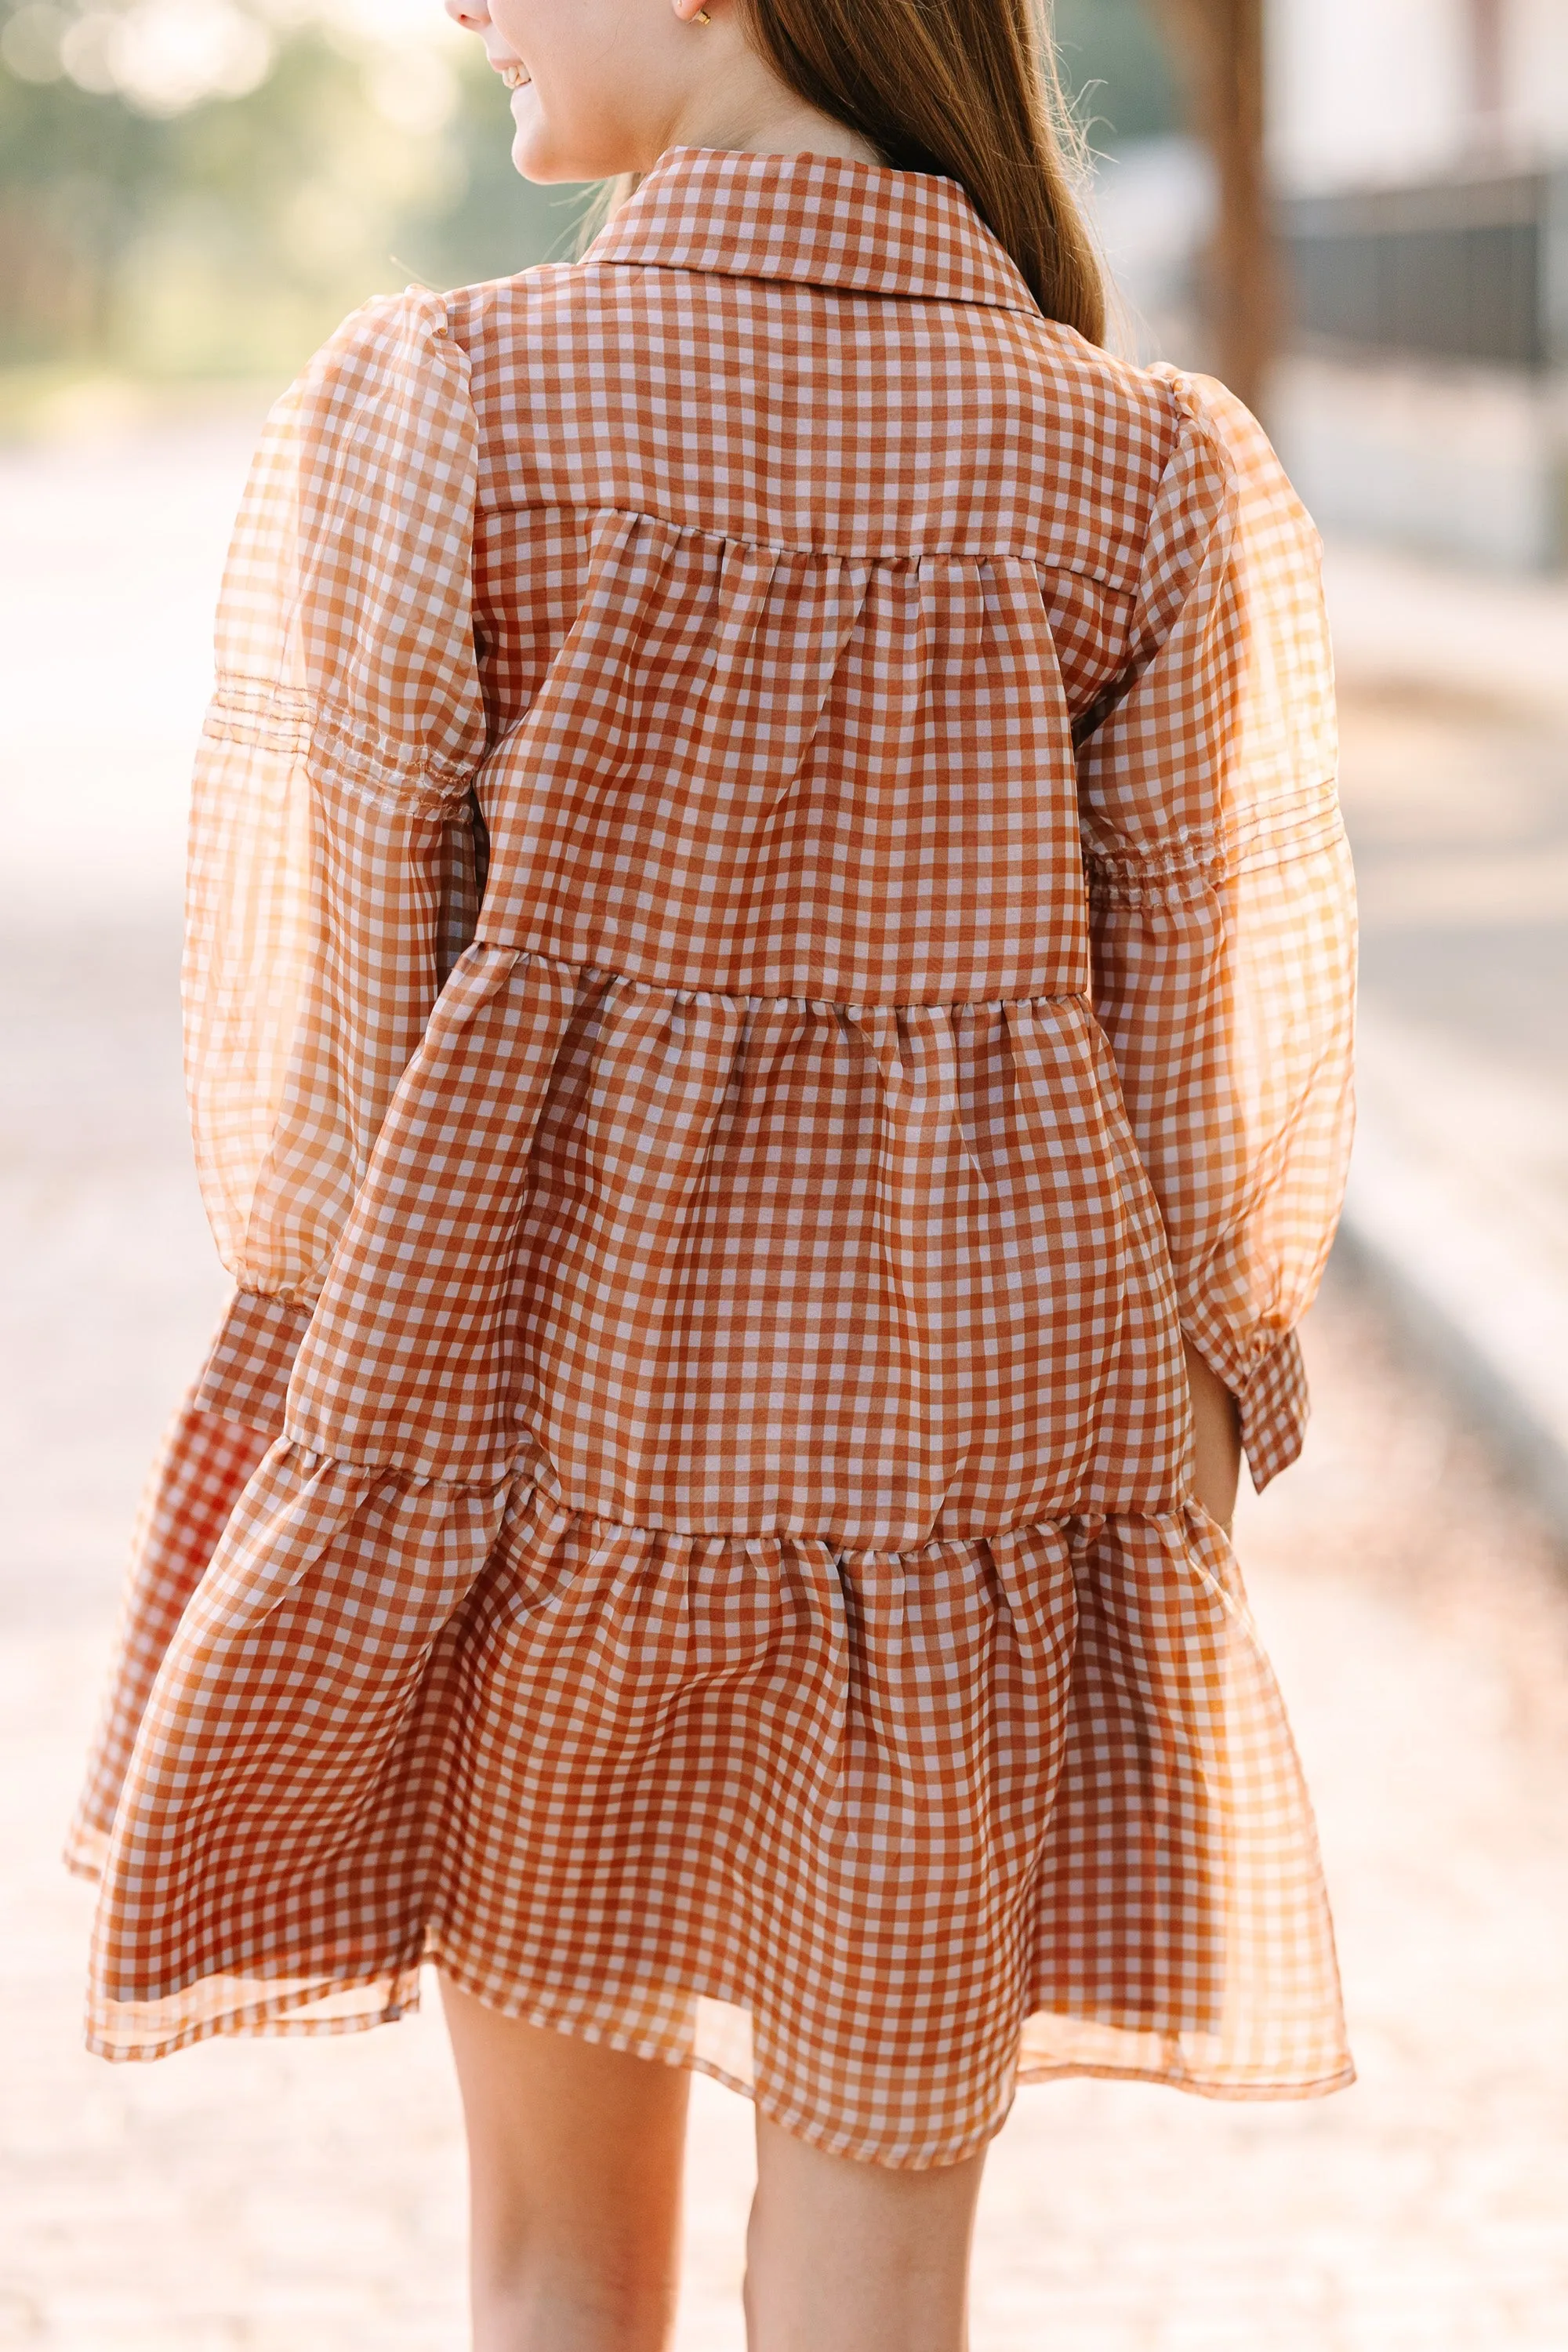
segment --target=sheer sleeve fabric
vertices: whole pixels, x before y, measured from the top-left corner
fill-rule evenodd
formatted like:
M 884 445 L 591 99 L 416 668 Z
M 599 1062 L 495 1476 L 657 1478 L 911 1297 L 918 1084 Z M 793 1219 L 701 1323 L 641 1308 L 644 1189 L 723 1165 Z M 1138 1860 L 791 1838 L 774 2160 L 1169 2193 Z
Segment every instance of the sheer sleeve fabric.
M 196 765 L 191 827 L 184 976 L 187 1079 L 200 1179 L 215 1239 L 240 1292 L 209 1367 L 205 1405 L 254 1418 L 257 1386 L 276 1390 L 364 1172 L 380 1124 L 474 908 L 469 782 L 484 749 L 484 722 L 469 606 L 477 441 L 465 354 L 452 339 L 440 299 L 414 291 L 369 305 L 348 320 L 273 411 L 251 472 L 226 571 L 216 633 L 216 679 Z
M 1339 1212 L 1350 1141 L 1354 935 L 1352 885 L 1337 803 L 1332 679 L 1315 534 L 1259 427 L 1218 383 L 1168 373 L 1179 430 L 1155 506 L 1121 677 L 1079 745 L 1080 807 L 1091 907 L 1097 1012 L 1112 1048 L 1130 1118 L 1164 1217 L 1185 1333 L 1238 1400 L 1250 1472 L 1259 1487 L 1300 1452 L 1307 1398 L 1294 1328 L 1314 1295 Z

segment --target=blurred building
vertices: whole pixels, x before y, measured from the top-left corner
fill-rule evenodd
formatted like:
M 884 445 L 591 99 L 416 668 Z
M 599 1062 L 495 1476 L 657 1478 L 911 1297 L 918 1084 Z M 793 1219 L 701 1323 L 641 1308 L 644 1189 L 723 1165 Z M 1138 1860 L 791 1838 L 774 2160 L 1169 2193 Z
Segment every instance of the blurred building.
M 1278 373 L 1271 422 L 1303 494 L 1322 522 L 1515 568 L 1545 569 L 1568 562 L 1568 0 L 1270 0 L 1270 140 L 1283 236 L 1288 352 Z

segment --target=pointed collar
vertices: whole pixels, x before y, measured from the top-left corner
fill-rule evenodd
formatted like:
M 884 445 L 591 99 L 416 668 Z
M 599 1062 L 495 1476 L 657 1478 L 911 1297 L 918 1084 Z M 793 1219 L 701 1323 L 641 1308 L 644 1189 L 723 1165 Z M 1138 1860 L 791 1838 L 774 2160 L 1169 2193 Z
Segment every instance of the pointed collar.
M 754 154 L 737 151 L 677 148 L 667 152 L 587 249 L 587 263 L 637 264 L 1036 311 L 1036 304 L 1021 274 L 954 180 L 834 157 Z

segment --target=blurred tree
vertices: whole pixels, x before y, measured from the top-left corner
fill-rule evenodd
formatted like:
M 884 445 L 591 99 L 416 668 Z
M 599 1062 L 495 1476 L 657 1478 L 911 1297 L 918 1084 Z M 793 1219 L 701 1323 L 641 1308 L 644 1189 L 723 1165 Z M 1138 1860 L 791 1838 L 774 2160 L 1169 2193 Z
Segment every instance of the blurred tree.
M 1133 141 L 1169 134 L 1182 126 L 1181 99 L 1162 33 L 1142 0 L 1056 0 L 1052 17 L 1064 84 L 1094 148 L 1113 152 Z
M 117 16 L 28 1 L 0 11 L 0 362 L 68 362 L 166 373 L 289 373 L 357 301 L 416 278 L 443 286 L 505 273 L 572 247 L 584 192 L 531 188 L 511 171 L 506 93 L 473 43 L 458 51 L 369 49 L 326 22 L 300 24 L 248 56 L 249 86 L 196 95 L 152 81 L 114 87 L 107 37 L 169 1 L 146 0 Z

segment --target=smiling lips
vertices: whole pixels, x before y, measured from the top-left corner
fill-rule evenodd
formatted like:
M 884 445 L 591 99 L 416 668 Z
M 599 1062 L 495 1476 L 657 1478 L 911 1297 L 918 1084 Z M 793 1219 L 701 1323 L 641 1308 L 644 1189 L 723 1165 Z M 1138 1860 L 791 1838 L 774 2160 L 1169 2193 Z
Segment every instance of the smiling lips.
M 531 78 L 521 63 L 510 62 L 498 65 L 494 68 L 509 89 L 514 90 L 530 85 Z

